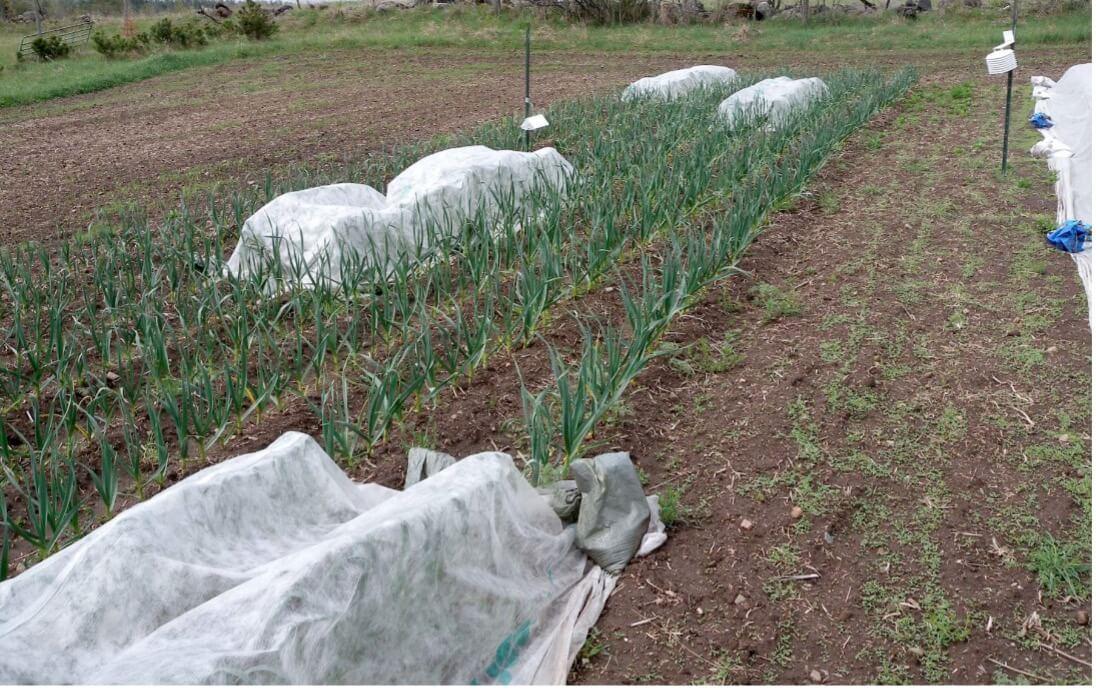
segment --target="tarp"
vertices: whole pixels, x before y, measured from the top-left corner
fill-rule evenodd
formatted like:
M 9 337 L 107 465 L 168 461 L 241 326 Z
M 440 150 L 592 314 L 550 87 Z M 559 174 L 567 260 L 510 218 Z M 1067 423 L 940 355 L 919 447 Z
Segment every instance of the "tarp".
M 655 98 L 665 100 L 674 100 L 700 87 L 722 85 L 730 83 L 737 77 L 737 72 L 729 67 L 709 65 L 701 65 L 667 72 L 656 76 L 644 77 L 632 83 L 624 89 L 621 98 L 626 101 L 642 98 Z
M 289 432 L 262 451 L 228 460 L 199 472 L 115 517 L 76 543 L 0 585 L 0 683 L 138 683 L 305 683 L 314 684 L 561 683 L 615 584 L 615 578 L 591 563 L 575 544 L 575 527 L 565 526 L 504 453 L 487 452 L 467 457 L 402 491 L 353 483 L 309 436 Z M 658 545 L 645 540 L 643 553 Z
M 760 114 L 768 117 L 770 125 L 777 125 L 783 122 L 787 116 L 797 109 L 805 106 L 815 99 L 823 97 L 829 92 L 822 79 L 816 78 L 793 79 L 784 76 L 764 80 L 736 92 L 719 104 L 718 113 L 727 123 L 732 125 L 742 116 L 748 114 Z
M 292 192 L 273 199 L 245 221 L 237 247 L 226 264 L 227 272 L 242 277 L 271 275 L 271 269 L 281 267 L 282 277 L 309 287 L 322 279 L 338 282 L 345 266 L 356 268 L 368 263 L 406 261 L 420 256 L 440 237 L 451 236 L 472 219 L 491 219 L 505 210 L 526 208 L 538 193 L 562 194 L 574 169 L 555 149 L 546 148 L 530 153 L 469 146 L 440 151 L 415 162 L 389 183 L 387 196 L 366 185 L 336 184 Z
M 1043 138 L 1030 150 L 1033 155 L 1046 158 L 1049 168 L 1056 173 L 1056 192 L 1058 200 L 1057 221 L 1060 226 L 1073 219 L 1092 226 L 1092 146 L 1091 133 L 1092 111 L 1092 69 L 1089 63 L 1070 67 L 1057 82 L 1042 76 L 1032 77 L 1035 114 L 1044 113 L 1051 120 L 1052 126 L 1038 129 Z M 1089 306 L 1090 327 L 1094 327 L 1092 309 L 1092 253 L 1091 242 L 1087 242 L 1084 251 L 1070 254 L 1076 264 L 1084 286 Z

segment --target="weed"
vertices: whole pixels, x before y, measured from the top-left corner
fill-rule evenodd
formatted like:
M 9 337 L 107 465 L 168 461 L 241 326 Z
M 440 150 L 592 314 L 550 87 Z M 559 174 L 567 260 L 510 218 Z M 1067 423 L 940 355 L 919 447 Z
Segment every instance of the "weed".
M 1065 595 L 1079 597 L 1088 596 L 1088 574 L 1091 569 L 1090 563 L 1084 561 L 1086 549 L 1074 543 L 1063 544 L 1047 533 L 1041 538 L 1037 547 L 1030 553 L 1027 564 L 1028 568 L 1034 572 L 1043 590 L 1052 597 Z
M 668 486 L 659 495 L 660 520 L 668 527 L 678 523 L 685 515 L 681 501 L 683 492 L 680 487 L 672 486 Z
M 802 309 L 800 304 L 794 293 L 787 289 L 767 283 L 762 283 L 751 288 L 750 293 L 763 310 L 766 322 L 770 322 L 785 316 L 795 316 L 800 314 Z

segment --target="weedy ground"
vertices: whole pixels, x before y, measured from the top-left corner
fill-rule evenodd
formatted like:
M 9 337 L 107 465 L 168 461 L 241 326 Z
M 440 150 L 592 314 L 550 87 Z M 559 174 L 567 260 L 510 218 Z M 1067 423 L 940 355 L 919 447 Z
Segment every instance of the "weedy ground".
M 1042 163 L 1025 157 L 1034 133 L 1020 128 L 1007 176 L 997 174 L 1001 88 L 978 79 L 918 85 L 906 100 L 855 136 L 795 205 L 774 217 L 742 266 L 748 273 L 713 290 L 678 337 L 688 354 L 654 366 L 624 403 L 633 413 L 621 421 L 613 446 L 641 449 L 650 488 L 671 496 L 675 521 L 667 548 L 629 568 L 598 627 L 597 644 L 579 663 L 573 680 L 595 683 L 800 683 L 1090 683 L 1091 608 L 1091 357 L 1085 299 L 1070 259 L 1046 247 L 1041 235 L 1054 225 L 1052 182 Z M 712 367 L 712 352 L 733 367 Z

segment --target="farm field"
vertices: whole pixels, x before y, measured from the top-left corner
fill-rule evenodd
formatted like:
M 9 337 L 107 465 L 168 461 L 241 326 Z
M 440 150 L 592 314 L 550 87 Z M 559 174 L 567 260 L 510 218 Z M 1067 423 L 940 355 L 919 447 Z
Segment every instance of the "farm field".
M 98 218 L 116 219 L 123 210 L 141 207 L 160 213 L 178 204 L 181 195 L 200 199 L 220 184 L 226 193 L 251 183 L 262 184 L 268 172 L 285 178 L 293 167 L 334 168 L 385 146 L 460 130 L 520 109 L 522 94 L 520 22 L 493 23 L 474 13 L 457 14 L 456 26 L 446 23 L 447 13 L 417 12 L 407 18 L 385 16 L 380 22 L 346 21 L 313 33 L 287 26 L 283 46 L 243 46 L 249 50 L 272 51 L 271 56 L 218 57 L 218 64 L 188 68 L 87 95 L 0 108 L 0 147 L 8 153 L 0 163 L 0 235 L 5 241 L 52 240 L 76 230 L 85 230 Z M 955 65 L 974 65 L 999 36 L 999 21 L 969 20 L 945 23 L 927 19 L 910 26 L 893 22 L 826 24 L 810 32 L 792 22 L 753 25 L 668 27 L 644 25 L 611 29 L 539 24 L 534 34 L 534 100 L 538 105 L 624 84 L 640 76 L 704 60 L 750 65 L 757 69 L 834 69 L 853 65 L 918 66 L 926 77 L 951 80 L 968 73 Z M 1087 14 L 1032 18 L 1029 53 L 1033 66 L 1062 49 L 1088 43 Z M 36 70 L 67 70 L 71 67 L 34 64 L 0 73 L 0 103 L 5 90 L 34 86 Z M 78 69 L 119 70 L 131 63 L 90 58 Z M 18 43 L 10 29 L 6 46 L 13 52 Z M 68 76 L 46 73 L 45 84 Z M 1025 82 L 1027 65 L 1022 63 L 1019 81 Z M 436 97 L 438 87 L 447 89 L 444 100 Z
M 13 575 L 101 521 L 119 510 L 220 459 L 263 447 L 288 428 L 315 435 L 355 478 L 400 487 L 407 447 L 420 444 L 456 455 L 499 448 L 552 476 L 563 460 L 608 450 L 629 450 L 671 528 L 667 546 L 629 566 L 571 675 L 578 683 L 890 683 L 1089 682 L 1091 590 L 1091 357 L 1086 302 L 1073 264 L 1041 238 L 1054 224 L 1055 198 L 1045 163 L 1031 158 L 1029 78 L 1089 60 L 1087 39 L 1022 49 L 1009 174 L 998 174 L 1003 82 L 984 76 L 983 45 L 862 45 L 851 53 L 745 39 L 728 51 L 713 50 L 711 35 L 630 55 L 605 31 L 536 53 L 534 95 L 555 125 L 539 143 L 553 145 L 591 179 L 573 201 L 544 207 L 548 217 L 493 242 L 470 242 L 422 288 L 413 276 L 399 276 L 414 300 L 296 291 L 262 307 L 253 286 L 221 283 L 217 294 L 200 277 L 235 244 L 241 220 L 277 191 L 344 179 L 382 185 L 420 154 L 469 142 L 518 146 L 512 123 L 521 95 L 519 53 L 478 46 L 358 47 L 254 57 L 174 72 L 103 91 L 0 109 L 0 222 L 4 231 L 2 324 L 12 345 L 3 358 L 3 511 L 24 533 L 5 542 L 5 560 Z M 765 137 L 743 125 L 714 137 L 700 122 L 719 100 L 713 93 L 665 111 L 621 108 L 613 95 L 639 76 L 698 63 L 728 64 L 750 80 L 781 72 L 828 77 L 833 98 Z M 593 407 L 568 419 L 565 401 L 573 393 Z M 607 377 L 582 393 L 584 366 Z M 78 497 L 65 494 L 68 477 L 78 478 Z M 454 360 L 432 361 L 438 346 Z

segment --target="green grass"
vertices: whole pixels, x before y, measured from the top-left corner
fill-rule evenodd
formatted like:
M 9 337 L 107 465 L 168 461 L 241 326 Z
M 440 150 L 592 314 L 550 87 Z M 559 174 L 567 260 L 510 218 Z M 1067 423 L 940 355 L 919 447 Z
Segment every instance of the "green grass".
M 497 17 L 487 6 L 377 13 L 356 7 L 324 12 L 309 10 L 295 11 L 279 22 L 283 29 L 271 40 L 257 43 L 244 40 L 217 41 L 200 50 L 159 52 L 134 60 L 107 60 L 88 47 L 79 50 L 73 58 L 47 64 L 16 64 L 14 57 L 25 24 L 0 29 L 0 108 L 98 91 L 182 70 L 274 55 L 296 55 L 344 51 L 449 48 L 511 54 L 521 47 L 524 27 L 531 15 L 508 11 Z M 707 24 L 666 27 L 646 22 L 620 27 L 593 27 L 550 19 L 535 19 L 533 42 L 538 55 L 548 51 L 678 53 L 684 50 L 708 53 L 802 53 L 824 49 L 828 55 L 853 56 L 871 51 L 980 50 L 999 41 L 1003 21 L 989 13 L 953 13 L 923 17 L 917 22 L 908 22 L 889 14 L 876 17 L 841 17 L 809 24 L 782 20 L 741 24 L 736 28 Z M 1088 43 L 1092 32 L 1086 10 L 1053 15 L 1025 17 L 1022 22 L 1025 48 Z M 117 18 L 100 24 L 105 31 L 117 31 Z M 139 29 L 154 20 L 150 18 L 138 20 Z M 963 93 L 948 94 L 948 98 L 963 100 Z
M 1067 595 L 1080 598 L 1088 596 L 1088 581 L 1091 568 L 1088 560 L 1090 556 L 1086 551 L 1085 544 L 1078 542 L 1061 543 L 1048 534 L 1043 537 L 1038 545 L 1029 555 L 1028 566 L 1035 574 L 1043 590 L 1052 597 Z

